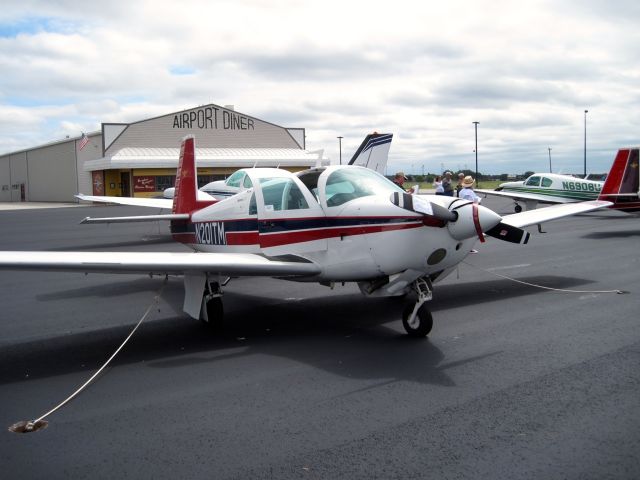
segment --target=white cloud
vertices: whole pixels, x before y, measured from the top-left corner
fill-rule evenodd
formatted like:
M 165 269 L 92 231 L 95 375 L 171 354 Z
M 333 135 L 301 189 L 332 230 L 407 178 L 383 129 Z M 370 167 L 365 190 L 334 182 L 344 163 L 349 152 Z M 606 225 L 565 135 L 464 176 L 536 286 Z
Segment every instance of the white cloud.
M 239 111 L 285 126 L 307 128 L 307 147 L 324 149 L 337 162 L 339 135 L 343 136 L 343 158 L 348 158 L 366 133 L 373 130 L 395 133 L 390 155 L 390 169 L 438 170 L 444 163 L 449 169 L 475 162 L 473 121 L 479 121 L 479 150 L 480 170 L 496 172 L 545 168 L 549 145 L 555 154 L 554 163 L 579 172 L 582 166 L 583 110 L 588 107 L 588 142 L 590 166 L 606 171 L 618 146 L 639 143 L 640 101 L 640 34 L 637 28 L 640 10 L 633 1 L 615 0 L 604 8 L 600 1 L 526 2 L 453 0 L 449 2 L 337 2 L 302 2 L 294 0 L 194 1 L 176 2 L 143 0 L 104 2 L 7 0 L 0 16 L 0 153 L 58 139 L 62 135 L 97 129 L 101 122 L 131 122 L 206 103 L 234 104 Z

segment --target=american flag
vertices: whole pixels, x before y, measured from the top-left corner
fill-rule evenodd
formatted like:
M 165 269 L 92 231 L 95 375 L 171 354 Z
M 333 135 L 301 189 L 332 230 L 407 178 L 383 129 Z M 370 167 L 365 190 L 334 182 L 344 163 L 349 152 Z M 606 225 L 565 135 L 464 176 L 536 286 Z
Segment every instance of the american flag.
M 79 142 L 79 150 L 82 150 L 89 142 L 89 137 L 83 132 Z

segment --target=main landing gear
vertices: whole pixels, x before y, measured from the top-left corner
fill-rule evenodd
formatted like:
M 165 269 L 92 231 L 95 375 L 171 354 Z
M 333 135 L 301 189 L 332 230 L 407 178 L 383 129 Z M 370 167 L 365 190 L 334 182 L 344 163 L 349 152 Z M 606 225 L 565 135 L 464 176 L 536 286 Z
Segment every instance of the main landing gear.
M 407 305 L 403 313 L 403 325 L 408 335 L 414 337 L 424 337 L 429 334 L 433 326 L 433 321 L 431 313 L 425 303 L 432 299 L 432 287 L 431 280 L 427 277 L 421 277 L 413 282 L 412 287 L 417 294 L 417 299 L 416 303 Z
M 223 295 L 220 283 L 216 282 L 207 282 L 205 289 L 203 293 L 201 313 L 200 319 L 206 326 L 215 330 L 218 330 L 222 328 L 224 316 L 224 312 L 222 300 L 222 295 Z
M 522 206 L 517 203 L 516 202 L 514 209 L 515 213 L 520 213 L 522 210 Z

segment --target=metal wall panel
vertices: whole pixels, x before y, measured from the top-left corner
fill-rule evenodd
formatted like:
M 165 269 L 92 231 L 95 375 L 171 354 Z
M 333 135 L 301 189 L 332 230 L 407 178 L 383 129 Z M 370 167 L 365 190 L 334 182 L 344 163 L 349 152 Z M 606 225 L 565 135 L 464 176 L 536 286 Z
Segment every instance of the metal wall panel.
M 77 192 L 78 187 L 76 167 L 76 141 L 70 141 L 28 151 L 27 161 L 29 170 L 29 201 L 72 202 L 77 200 L 73 197 Z
M 81 150 L 79 150 L 78 145 L 79 139 L 75 143 L 75 147 L 77 151 L 77 162 L 76 166 L 77 176 L 77 187 L 74 193 L 82 193 L 88 195 L 93 195 L 92 177 L 91 172 L 85 171 L 84 168 L 84 163 L 89 160 L 93 160 L 101 157 L 102 147 L 102 135 L 89 135 L 90 142 Z
M 28 182 L 28 173 L 26 156 L 26 152 L 23 152 L 10 155 L 11 186 L 10 184 L 11 194 L 11 201 L 18 202 L 22 200 L 23 194 L 23 188 L 24 190 L 25 201 L 29 199 Z
M 10 160 L 9 156 L 0 157 L 0 202 L 11 202 L 11 191 L 10 164 Z

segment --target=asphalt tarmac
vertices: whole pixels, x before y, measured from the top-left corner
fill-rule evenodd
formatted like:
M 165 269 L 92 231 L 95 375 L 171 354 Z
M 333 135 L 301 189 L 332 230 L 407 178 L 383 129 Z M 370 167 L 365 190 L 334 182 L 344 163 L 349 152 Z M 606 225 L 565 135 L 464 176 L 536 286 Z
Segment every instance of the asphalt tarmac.
M 403 300 L 364 298 L 355 286 L 329 288 L 270 279 L 237 279 L 227 285 L 224 303 L 228 327 L 217 336 L 181 312 L 182 279 L 170 278 L 157 307 L 104 374 L 80 396 L 49 417 L 49 428 L 28 434 L 11 433 L 6 428 L 18 421 L 38 418 L 87 380 L 129 333 L 162 285 L 162 279 L 141 276 L 0 271 L 0 428 L 0 474 L 2 478 L 268 479 L 477 478 L 508 479 L 640 479 L 640 218 L 607 212 L 550 222 L 542 235 L 533 227 L 529 245 L 519 246 L 490 239 L 451 276 L 437 285 L 431 305 L 435 327 L 427 340 L 408 339 L 400 322 Z M 166 227 L 153 224 L 77 225 L 83 217 L 146 214 L 150 210 L 125 207 L 80 207 L 0 211 L 0 250 L 182 250 L 168 235 Z M 505 200 L 487 199 L 482 203 L 508 214 L 511 208 Z M 553 288 L 584 291 L 577 293 L 544 290 L 503 277 Z M 593 292 L 620 289 L 628 294 Z

